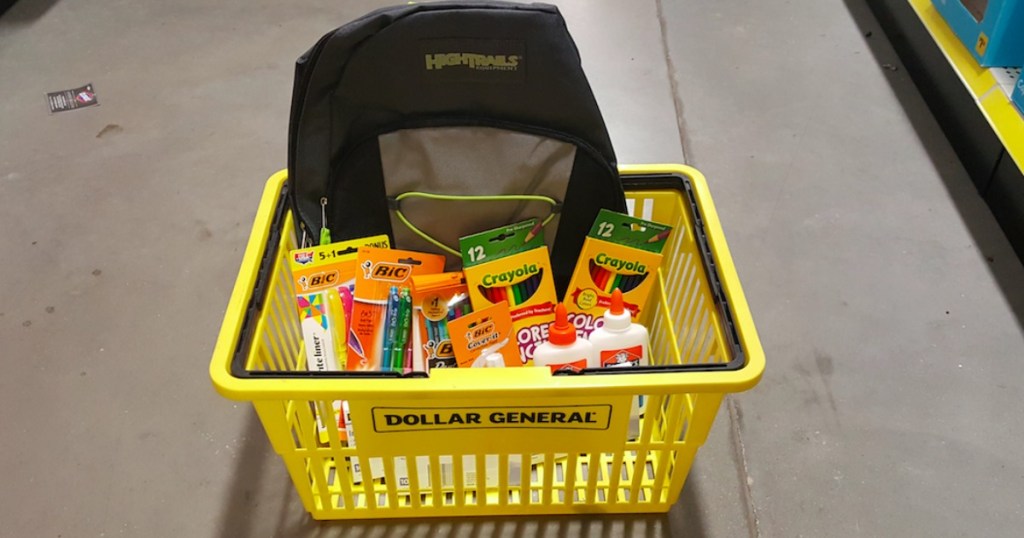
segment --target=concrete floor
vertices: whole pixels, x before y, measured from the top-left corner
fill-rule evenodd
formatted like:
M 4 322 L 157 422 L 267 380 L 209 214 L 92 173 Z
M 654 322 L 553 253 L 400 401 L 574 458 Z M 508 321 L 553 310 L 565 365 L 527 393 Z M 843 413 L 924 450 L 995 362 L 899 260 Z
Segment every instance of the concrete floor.
M 381 2 L 157 1 L 83 3 L 23 0 L 0 19 L 0 247 L 0 346 L 5 373 L 0 379 L 0 537 L 145 536 L 741 536 L 1017 536 L 1024 519 L 1024 433 L 1019 418 L 1024 410 L 1024 271 L 877 26 L 860 2 L 560 1 L 622 162 L 688 161 L 707 174 L 769 361 L 761 386 L 726 403 L 677 505 L 668 515 L 339 524 L 313 523 L 303 511 L 249 406 L 222 400 L 210 387 L 206 367 L 264 178 L 284 165 L 292 61 L 322 33 L 373 8 Z M 101 107 L 48 116 L 44 93 L 94 82 Z

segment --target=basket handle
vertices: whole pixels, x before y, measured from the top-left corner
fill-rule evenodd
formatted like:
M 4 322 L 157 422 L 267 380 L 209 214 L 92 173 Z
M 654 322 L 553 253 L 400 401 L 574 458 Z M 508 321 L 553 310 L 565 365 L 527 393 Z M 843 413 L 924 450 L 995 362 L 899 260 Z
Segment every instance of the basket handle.
M 260 260 L 255 284 L 246 307 L 241 330 L 231 361 L 231 374 L 236 377 L 246 377 L 249 373 L 245 368 L 245 360 L 250 348 L 255 330 L 257 317 L 262 310 L 268 290 L 274 260 L 278 255 L 284 220 L 288 210 L 288 194 L 290 187 L 290 183 L 285 181 L 279 191 L 272 221 L 270 227 L 269 234 Z

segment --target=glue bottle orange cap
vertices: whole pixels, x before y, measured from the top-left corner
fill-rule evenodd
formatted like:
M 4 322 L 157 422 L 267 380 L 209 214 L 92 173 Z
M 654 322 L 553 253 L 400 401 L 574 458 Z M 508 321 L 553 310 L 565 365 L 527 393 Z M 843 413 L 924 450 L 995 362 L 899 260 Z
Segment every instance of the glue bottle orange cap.
M 566 307 L 562 303 L 558 303 L 555 309 L 555 320 L 549 327 L 549 342 L 556 345 L 565 346 L 573 344 L 576 340 L 576 330 L 574 326 L 568 322 Z
M 615 332 L 621 332 L 629 330 L 632 325 L 631 313 L 625 310 L 621 290 L 617 288 L 612 292 L 610 307 L 603 316 L 604 323 L 603 327 L 606 331 Z
M 624 309 L 623 304 L 622 292 L 619 288 L 615 288 L 612 294 L 611 299 L 611 306 L 609 312 L 614 315 L 619 315 L 623 314 Z

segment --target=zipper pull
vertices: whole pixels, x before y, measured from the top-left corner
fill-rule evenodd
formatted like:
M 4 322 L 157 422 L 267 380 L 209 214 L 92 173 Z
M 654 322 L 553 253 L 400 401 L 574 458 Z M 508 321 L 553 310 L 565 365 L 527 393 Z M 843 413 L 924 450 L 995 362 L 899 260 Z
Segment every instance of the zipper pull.
M 320 200 L 321 207 L 322 227 L 320 233 L 320 240 L 319 245 L 323 246 L 332 243 L 330 231 L 327 225 L 326 211 L 327 201 L 327 197 L 322 197 Z

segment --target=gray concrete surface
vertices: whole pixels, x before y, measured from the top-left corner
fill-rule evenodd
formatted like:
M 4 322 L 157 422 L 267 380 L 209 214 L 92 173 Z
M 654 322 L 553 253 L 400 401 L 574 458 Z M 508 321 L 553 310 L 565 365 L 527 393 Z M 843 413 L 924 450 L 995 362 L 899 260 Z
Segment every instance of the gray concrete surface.
M 1022 314 L 1024 310 L 1024 271 L 877 26 L 857 2 L 769 2 L 747 3 L 694 0 L 665 3 L 669 43 L 683 106 L 689 159 L 707 175 L 770 362 L 761 386 L 733 401 L 744 417 L 738 426 L 745 448 L 756 534 L 763 536 L 1017 536 L 1024 519 L 1020 491 L 1024 490 L 1024 432 L 1016 418 L 1024 410 Z
M 708 177 L 767 352 L 770 366 L 761 386 L 725 405 L 678 504 L 668 515 L 339 524 L 310 522 L 248 407 L 222 400 L 211 389 L 205 370 L 264 177 L 283 166 L 292 61 L 323 32 L 382 3 L 378 2 L 30 2 L 23 0 L 0 19 L 0 294 L 0 477 L 0 536 L 741 536 L 1015 535 L 1022 521 L 1022 384 L 1024 272 L 904 73 L 879 67 L 899 64 L 880 32 L 856 2 L 750 3 L 704 1 L 561 2 L 622 162 L 678 161 L 685 153 Z M 48 116 L 44 93 L 94 82 L 101 107 Z

